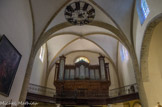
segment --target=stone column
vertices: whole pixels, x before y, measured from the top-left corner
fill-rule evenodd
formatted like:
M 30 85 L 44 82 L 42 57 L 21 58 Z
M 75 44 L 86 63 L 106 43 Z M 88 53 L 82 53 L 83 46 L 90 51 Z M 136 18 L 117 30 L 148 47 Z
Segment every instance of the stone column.
M 101 76 L 101 80 L 105 80 L 106 79 L 105 68 L 105 63 L 104 56 L 99 56 L 99 60 L 100 70 Z
M 62 55 L 61 57 L 60 55 L 60 59 L 59 72 L 59 80 L 63 80 L 64 78 L 65 65 L 65 59 L 66 57 Z

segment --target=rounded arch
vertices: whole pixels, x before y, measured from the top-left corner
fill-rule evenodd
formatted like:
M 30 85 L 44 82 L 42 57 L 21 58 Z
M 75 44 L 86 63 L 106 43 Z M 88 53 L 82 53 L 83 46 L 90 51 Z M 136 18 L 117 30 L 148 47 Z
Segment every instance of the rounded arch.
M 103 49 L 103 52 L 107 55 L 106 58 L 110 61 L 112 65 L 115 70 L 115 74 L 116 73 L 119 86 L 120 86 L 120 83 L 119 78 L 117 74 L 117 68 L 115 64 L 109 54 L 99 45 L 93 41 L 86 38 L 85 37 L 85 36 L 89 36 L 94 34 L 85 34 L 87 35 L 83 35 L 81 36 L 82 38 L 87 40 L 91 42 L 101 49 L 102 51 Z M 79 39 L 80 38 L 80 35 L 74 34 L 69 33 L 72 35 L 77 36 L 79 37 L 73 40 L 68 43 L 61 49 L 60 50 L 53 58 L 51 62 L 49 63 L 49 67 L 47 73 L 47 77 L 46 77 L 47 79 L 52 69 L 53 68 L 56 61 L 56 59 L 59 54 L 62 50 L 73 42 Z M 109 36 L 117 40 L 118 41 L 120 40 L 115 37 L 116 36 L 111 36 L 107 34 L 103 34 L 106 36 Z M 54 37 L 59 36 L 61 35 L 54 35 Z M 99 34 L 101 33 L 96 33 Z
M 111 67 L 111 69 L 113 69 L 116 78 L 115 78 L 116 79 L 116 86 L 119 87 L 121 86 L 118 74 L 116 67 L 113 65 L 113 63 L 110 61 L 110 58 L 106 56 L 105 56 L 105 59 L 108 61 Z M 76 50 L 76 51 L 71 51 L 65 54 L 64 55 L 65 57 L 71 54 L 77 53 L 77 52 L 88 52 L 88 53 L 96 54 L 97 55 L 100 56 L 100 53 L 96 51 L 90 51 L 90 50 Z M 51 72 L 56 72 L 52 70 L 49 72 L 48 77 L 46 78 L 47 79 L 46 84 L 47 85 L 49 76 L 50 77 Z M 73 58 L 73 61 L 75 61 L 77 58 L 79 58 L 80 56 L 78 56 L 76 57 L 76 56 Z M 85 57 L 88 58 L 90 60 L 89 57 L 87 57 L 86 55 L 83 55 L 83 57 Z M 56 62 L 59 61 L 59 59 L 56 60 Z M 55 66 L 53 66 L 53 69 Z M 91 62 L 91 61 L 90 61 Z M 75 63 L 75 62 L 74 62 Z M 112 73 L 112 72 L 111 73 Z M 111 75 L 112 75 L 112 74 Z
M 109 36 L 117 40 L 118 41 L 120 41 L 120 39 L 119 39 L 113 35 L 112 35 L 105 33 L 90 33 L 83 35 L 79 35 L 75 33 L 60 33 L 52 36 L 54 37 L 64 35 L 70 34 L 71 35 L 78 36 L 78 38 L 77 38 L 73 40 L 72 40 L 68 43 L 62 48 L 60 50 L 54 57 L 50 63 L 50 65 L 52 65 L 51 64 L 59 53 L 67 46 L 73 42 L 81 38 L 85 39 L 93 43 L 98 46 L 98 47 L 104 51 L 104 53 L 106 53 L 110 60 L 113 62 L 112 59 L 111 59 L 109 54 L 100 46 L 95 42 L 91 40 L 90 40 L 87 38 L 84 37 L 89 36 L 93 36 L 95 34 L 100 34 L 105 36 Z M 49 66 L 50 69 L 51 67 L 52 66 Z M 113 65 L 115 65 L 114 62 Z
M 57 31 L 67 27 L 72 26 L 71 24 L 67 23 L 64 23 L 57 25 L 53 27 L 45 33 L 40 36 L 37 41 L 32 48 L 31 55 L 29 61 L 28 67 L 25 75 L 27 77 L 24 80 L 24 82 L 20 98 L 20 100 L 24 100 L 25 99 L 24 95 L 25 96 L 27 92 L 27 89 L 31 73 L 31 70 L 33 66 L 35 55 L 36 57 L 36 54 L 43 43 L 44 44 L 48 40 L 53 37 L 55 36 L 51 34 L 53 34 L 53 33 L 57 32 Z M 106 23 L 95 21 L 89 25 L 101 27 L 105 29 L 109 30 L 119 37 L 120 40 L 121 38 L 121 40 L 130 53 L 130 55 L 134 56 L 133 57 L 133 58 L 137 58 L 134 55 L 135 55 L 135 51 L 133 55 L 132 55 L 133 52 L 131 44 L 129 43 L 126 37 L 127 36 L 123 36 L 125 35 L 120 32 L 122 31 L 120 31 L 116 28 L 111 25 L 110 25 Z M 136 63 L 133 65 L 137 65 Z M 139 70 L 134 70 L 137 71 Z
M 64 28 L 74 26 L 67 22 L 63 23 L 62 23 L 55 26 L 50 29 L 45 33 L 39 37 L 34 47 L 34 53 L 33 51 L 34 55 L 34 58 L 36 54 L 39 49 L 43 43 L 47 42 L 50 38 L 51 38 L 59 35 L 51 35 L 58 31 Z M 100 27 L 108 30 L 112 32 L 118 37 L 119 37 L 119 39 L 124 46 L 126 47 L 132 57 L 133 56 L 135 55 L 132 55 L 132 47 L 129 43 L 126 37 L 123 33 L 113 26 L 109 24 L 97 21 L 93 21 L 93 22 L 88 25 L 90 25 Z M 81 37 L 83 35 L 76 35 Z
M 93 41 L 86 38 L 84 37 L 88 36 L 92 36 L 96 34 L 100 34 L 105 36 L 109 36 L 117 40 L 118 41 L 120 41 L 123 45 L 123 42 L 117 37 L 111 34 L 100 32 L 93 32 L 95 33 L 90 33 L 83 35 L 78 34 L 74 33 L 63 33 L 55 34 L 51 37 L 50 38 L 50 39 L 54 37 L 68 34 L 76 36 L 77 36 L 79 37 L 75 39 L 68 43 L 62 48 L 60 50 L 54 57 L 50 63 L 49 62 L 49 67 L 48 71 L 50 71 L 51 70 L 53 66 L 52 62 L 54 62 L 54 60 L 59 53 L 67 46 L 73 42 L 79 39 L 79 38 L 83 38 L 87 40 L 88 40 L 96 45 L 104 51 L 104 53 L 106 53 L 109 58 L 109 59 L 112 63 L 115 68 L 115 63 L 113 63 L 112 59 L 111 59 L 109 54 L 102 48 L 96 43 Z M 52 63 L 52 67 L 51 65 Z
M 156 26 L 162 21 L 162 14 L 160 14 L 158 15 L 153 18 L 152 19 L 147 25 L 145 32 L 143 38 L 144 36 L 141 49 L 140 66 L 141 64 L 140 69 L 140 79 L 141 77 L 140 81 L 141 83 L 139 84 L 143 84 L 147 82 L 148 85 L 150 82 L 149 78 L 148 63 L 149 65 L 148 61 L 150 46 L 152 38 L 153 32 L 154 31 Z M 146 85 L 142 85 L 143 90 L 142 88 L 143 94 L 142 92 L 140 93 L 139 94 L 141 98 L 142 102 L 141 101 L 142 105 L 143 105 L 147 106 L 151 104 L 149 103 L 153 101 L 151 99 L 150 102 L 147 96 L 146 98 L 146 92 L 147 94 L 148 97 L 150 95 L 150 93 L 147 93 Z M 142 98 L 144 95 L 145 93 L 145 98 Z M 149 87 L 149 91 L 150 89 L 150 88 L 153 86 Z M 158 94 L 159 96 L 159 93 Z
M 94 51 L 86 50 L 82 50 L 78 51 L 72 51 L 68 53 L 65 54 L 66 57 L 67 55 L 75 52 L 81 52 L 79 51 L 86 52 L 93 52 L 91 53 L 101 54 L 99 53 Z M 114 64 L 109 56 L 105 56 L 106 59 L 110 61 L 112 65 L 116 72 L 117 75 L 117 72 L 116 65 Z M 51 67 L 51 68 L 48 69 L 47 75 L 49 75 L 50 72 L 54 65 L 54 64 L 54 63 L 52 63 L 54 60 L 51 62 L 51 64 L 53 64 Z M 58 60 L 54 61 L 56 62 L 58 61 Z M 54 59 L 56 59 L 55 57 Z M 119 78 L 119 77 L 118 76 L 118 78 Z M 119 83 L 120 83 L 120 82 L 119 81 Z
M 158 15 L 151 20 L 148 24 L 145 31 L 143 40 L 141 49 L 141 53 L 140 64 L 141 62 L 140 70 L 142 74 L 142 79 L 144 82 L 148 82 L 149 81 L 148 66 L 148 61 L 149 49 L 152 37 L 153 32 L 155 28 L 157 25 L 158 24 L 162 21 L 162 14 L 160 14 Z
M 25 97 L 27 92 L 27 89 L 31 73 L 31 71 L 34 61 L 34 57 L 35 59 L 36 54 L 41 46 L 43 44 L 48 40 L 50 39 L 51 34 L 63 28 L 64 27 L 66 27 L 73 26 L 68 23 L 63 23 L 53 27 L 53 28 L 46 32 L 44 32 L 46 28 L 47 28 L 49 24 L 55 16 L 54 14 L 42 32 L 40 36 L 32 48 L 30 57 L 28 65 L 26 72 L 23 86 L 22 91 L 20 96 L 20 100 L 25 101 Z M 114 27 L 108 24 L 100 22 L 94 22 L 90 24 L 92 25 L 102 27 L 109 30 L 113 31 L 118 37 L 119 35 L 119 37 L 128 50 L 129 51 L 131 52 L 129 53 L 132 53 L 131 46 L 129 42 L 124 34 L 121 30 L 117 29 Z
M 55 62 L 55 60 L 57 56 L 62 50 L 73 42 L 79 39 L 80 38 L 79 35 L 74 35 L 79 37 L 73 40 L 68 43 L 62 48 L 60 50 L 54 57 L 50 63 L 49 66 L 47 73 L 47 76 L 53 67 Z M 107 56 L 114 67 L 116 68 L 115 64 L 110 56 L 103 48 L 93 41 L 83 37 L 83 39 L 87 40 L 91 42 L 102 50 Z
M 88 25 L 100 27 L 108 30 L 112 32 L 117 36 L 118 36 L 121 41 L 123 44 L 128 50 L 129 52 L 131 47 L 132 47 L 130 43 L 129 44 L 128 40 L 125 35 L 121 33 L 122 32 L 118 30 L 118 29 L 111 25 L 106 23 L 95 21 L 94 21 Z M 38 38 L 38 39 L 35 45 L 35 50 L 37 51 L 43 43 L 47 42 L 50 38 L 54 37 L 56 35 L 51 35 L 54 33 L 64 28 L 72 26 L 74 26 L 67 22 L 64 23 L 62 23 L 55 26 L 50 29 Z

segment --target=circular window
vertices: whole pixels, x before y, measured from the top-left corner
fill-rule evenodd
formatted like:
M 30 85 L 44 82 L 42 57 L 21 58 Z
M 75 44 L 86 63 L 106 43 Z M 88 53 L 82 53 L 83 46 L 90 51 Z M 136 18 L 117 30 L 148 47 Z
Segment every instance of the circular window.
M 76 63 L 77 63 L 82 61 L 87 63 L 91 62 L 87 59 L 89 58 L 84 57 L 80 57 L 76 59 L 75 62 Z
M 67 6 L 64 15 L 65 13 L 65 19 L 66 17 L 67 21 L 74 25 L 82 25 L 90 23 L 94 19 L 95 15 L 95 9 L 89 4 L 83 1 L 76 1 L 78 2 L 74 2 Z

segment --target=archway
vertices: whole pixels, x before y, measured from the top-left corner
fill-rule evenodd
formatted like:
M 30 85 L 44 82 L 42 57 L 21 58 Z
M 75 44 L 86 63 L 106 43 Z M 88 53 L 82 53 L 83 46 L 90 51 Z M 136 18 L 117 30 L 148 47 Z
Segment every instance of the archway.
M 141 68 L 142 78 L 144 86 L 144 88 L 148 102 L 148 106 L 151 107 L 155 106 L 157 102 L 162 101 L 161 97 L 162 95 L 160 90 L 162 90 L 162 85 L 160 84 L 162 80 L 162 68 L 160 64 L 162 60 L 162 49 L 161 44 L 162 46 L 161 40 L 162 42 L 162 35 L 161 37 L 162 32 L 161 27 L 162 29 L 162 19 L 161 15 L 153 19 L 148 26 L 145 32 L 142 48 L 141 55 Z
M 32 53 L 33 57 L 32 59 L 33 61 L 35 57 L 34 56 L 36 53 L 37 49 L 34 49 L 34 52 Z M 30 77 L 29 73 L 30 74 L 31 73 L 30 69 L 32 68 L 28 68 L 29 70 L 28 75 L 26 75 Z M 33 66 L 31 62 L 30 65 L 31 66 Z M 42 41 L 42 43 L 43 43 L 43 42 Z M 39 43 L 39 45 L 40 45 L 40 44 Z M 24 87 L 23 86 L 23 88 L 24 88 Z
M 21 93 L 20 100 L 25 100 L 26 96 L 25 96 L 27 92 L 28 85 L 30 78 L 31 73 L 31 69 L 32 69 L 35 56 L 38 51 L 38 50 L 42 44 L 43 44 L 48 40 L 53 37 L 55 36 L 52 34 L 59 30 L 67 27 L 70 27 L 71 25 L 67 23 L 63 23 L 58 25 L 57 25 L 52 28 L 42 35 L 40 37 L 36 43 L 33 47 L 31 54 L 30 60 L 29 63 L 28 68 L 25 75 L 26 77 L 26 79 L 24 81 L 23 88 Z M 119 38 L 124 46 L 127 48 L 130 53 L 130 57 L 131 56 L 133 60 L 136 60 L 135 53 L 132 47 L 132 46 L 120 31 L 114 27 L 108 24 L 101 22 L 95 21 L 89 25 L 94 26 L 96 26 L 109 30 L 119 37 Z M 134 69 L 135 69 L 134 71 L 138 72 L 139 69 L 136 66 L 137 61 L 133 61 Z

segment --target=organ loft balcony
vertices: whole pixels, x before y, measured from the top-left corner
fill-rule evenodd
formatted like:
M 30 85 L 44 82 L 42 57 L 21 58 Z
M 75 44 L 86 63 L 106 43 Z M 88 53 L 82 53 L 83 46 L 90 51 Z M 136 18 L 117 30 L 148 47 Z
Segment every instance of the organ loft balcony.
M 57 100 L 58 101 L 64 99 L 95 99 L 102 98 L 100 99 L 108 98 L 109 94 L 109 87 L 111 83 L 110 79 L 109 68 L 109 64 L 107 63 L 105 63 L 104 56 L 99 56 L 99 65 L 90 65 L 87 61 L 83 60 L 81 60 L 77 62 L 73 65 L 67 65 L 65 64 L 66 58 L 63 56 L 61 56 L 59 62 L 60 63 L 56 63 L 56 69 L 55 67 L 56 73 L 56 74 L 54 78 L 54 85 L 56 88 L 56 95 L 54 96 Z
M 59 60 L 59 63 L 56 63 L 54 78 L 54 82 L 53 83 L 55 87 L 55 89 L 39 86 L 34 84 L 30 84 L 28 89 L 27 100 L 30 101 L 39 101 L 47 103 L 51 103 L 65 105 L 103 105 L 119 103 L 139 99 L 137 83 L 133 84 L 125 85 L 121 87 L 113 88 L 110 87 L 110 84 L 112 87 L 113 83 L 113 77 L 110 77 L 110 73 L 109 68 L 109 63 L 105 63 L 106 61 L 105 62 L 104 56 L 99 56 L 98 61 L 98 65 L 94 65 L 90 64 L 90 62 L 83 58 L 78 59 L 73 65 L 68 65 L 64 62 L 66 62 L 66 57 L 62 56 L 61 56 Z M 68 63 L 68 59 L 67 57 L 67 61 Z

